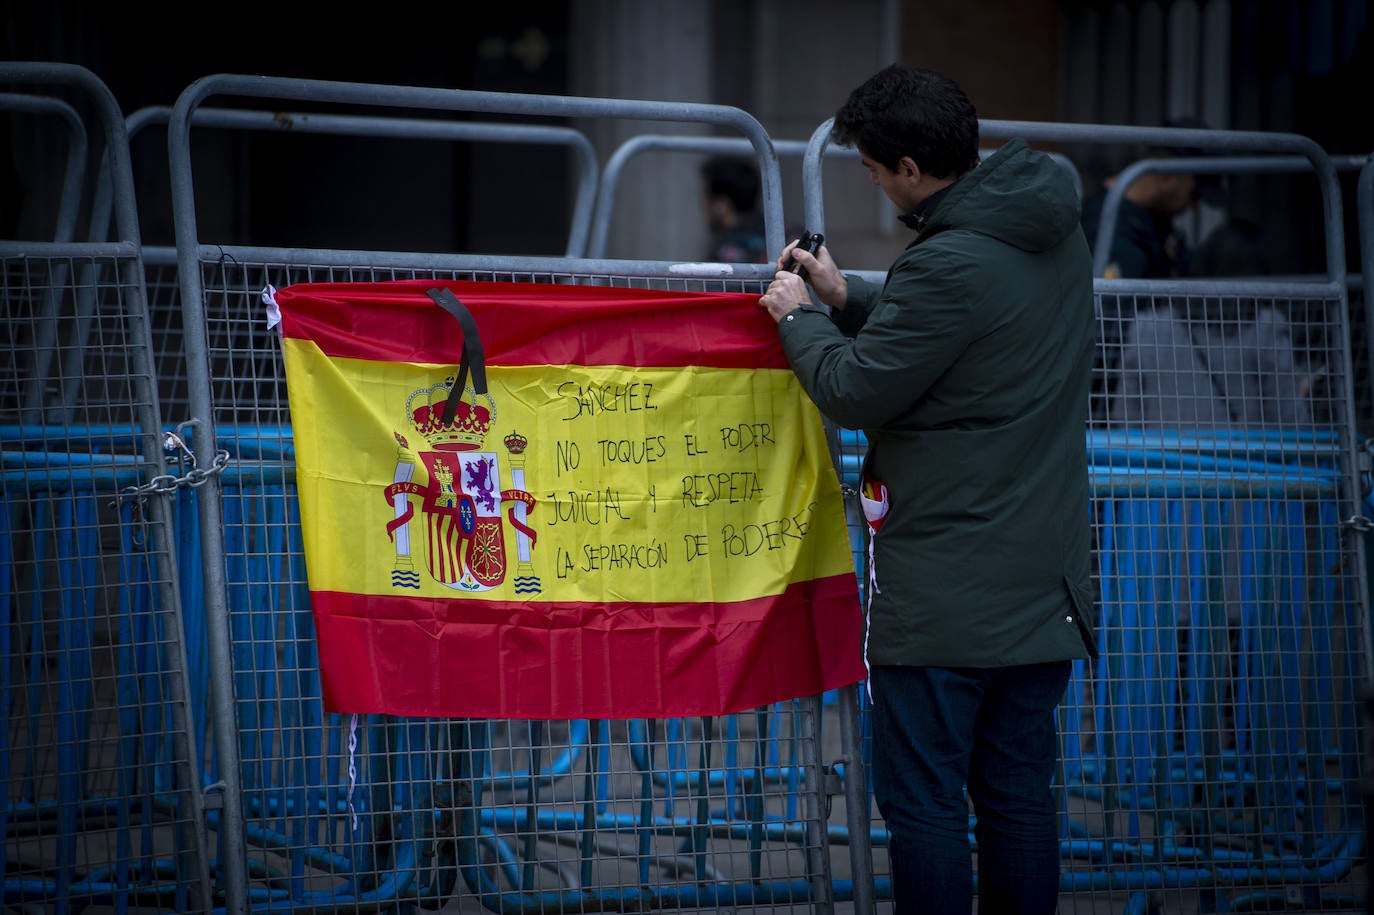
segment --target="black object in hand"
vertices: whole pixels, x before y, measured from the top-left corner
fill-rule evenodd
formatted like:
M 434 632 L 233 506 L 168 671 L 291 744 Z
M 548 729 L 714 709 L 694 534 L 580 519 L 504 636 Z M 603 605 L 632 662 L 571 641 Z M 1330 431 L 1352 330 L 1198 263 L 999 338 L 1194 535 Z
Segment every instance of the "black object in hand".
M 795 247 L 802 248 L 814 256 L 824 243 L 824 235 L 819 233 L 812 233 L 803 231 Z M 783 267 L 784 270 L 789 271 L 800 276 L 803 280 L 807 280 L 807 272 L 800 262 L 789 254 L 788 258 Z

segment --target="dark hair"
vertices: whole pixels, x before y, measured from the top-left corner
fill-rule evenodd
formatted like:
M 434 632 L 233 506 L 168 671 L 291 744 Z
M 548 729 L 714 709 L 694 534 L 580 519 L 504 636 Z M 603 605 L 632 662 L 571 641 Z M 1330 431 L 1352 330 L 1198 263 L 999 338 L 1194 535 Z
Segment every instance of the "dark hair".
M 842 146 L 856 146 L 862 154 L 894 171 L 903 156 L 909 156 L 922 171 L 939 178 L 958 177 L 978 164 L 979 131 L 976 110 L 957 82 L 935 71 L 893 64 L 875 74 L 854 90 L 834 118 L 830 139 Z
M 729 157 L 714 157 L 706 162 L 700 170 L 710 195 L 722 194 L 727 196 L 736 209 L 741 212 L 751 212 L 759 206 L 760 180 L 756 167 L 749 160 Z

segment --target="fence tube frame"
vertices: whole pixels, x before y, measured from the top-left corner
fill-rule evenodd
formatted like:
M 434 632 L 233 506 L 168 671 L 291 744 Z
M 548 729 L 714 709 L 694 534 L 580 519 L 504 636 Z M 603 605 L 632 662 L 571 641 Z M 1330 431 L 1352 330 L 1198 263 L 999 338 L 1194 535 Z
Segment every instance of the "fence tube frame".
M 607 161 L 598 190 L 590 244 L 586 253 L 591 258 L 604 258 L 610 224 L 622 173 L 630 161 L 638 155 L 652 151 L 661 151 L 732 155 L 747 155 L 755 151 L 749 140 L 743 138 L 688 135 L 640 134 L 630 138 L 618 146 Z M 773 139 L 772 144 L 776 155 L 804 155 L 806 148 L 805 141 Z M 774 214 L 765 212 L 765 226 Z M 783 215 L 780 206 L 776 216 L 781 219 Z M 785 234 L 785 223 L 779 230 Z
M 1363 297 L 1366 325 L 1366 341 L 1370 360 L 1368 364 L 1374 371 L 1374 153 L 1371 153 L 1360 172 L 1357 182 L 1357 212 L 1363 283 Z
M 1311 163 L 1322 191 L 1326 249 L 1327 279 L 1332 282 L 1345 282 L 1342 209 L 1336 170 L 1330 156 L 1313 139 L 1290 133 L 1131 126 L 1125 125 L 1081 125 L 1047 122 L 990 120 L 981 122 L 983 135 L 1006 139 L 1021 137 L 1033 141 L 1164 145 L 1228 151 L 1238 153 L 1288 153 L 1302 156 Z
M 71 105 L 57 98 L 20 93 L 0 92 L 0 110 L 54 117 L 62 121 L 68 134 L 66 160 L 53 239 L 57 244 L 74 240 L 77 214 L 81 199 L 88 149 L 88 138 L 82 118 Z M 34 370 L 20 400 L 21 412 L 29 422 L 41 421 L 43 408 L 45 380 L 57 348 L 57 328 L 58 290 L 65 281 L 67 266 L 59 263 L 54 270 L 54 280 L 47 293 L 34 345 L 35 359 Z
M 120 268 L 120 282 L 126 287 L 142 345 L 131 352 L 134 382 L 139 391 L 139 455 L 150 469 L 162 467 L 162 445 L 157 395 L 151 363 L 152 344 L 143 272 L 140 260 L 141 242 L 126 121 L 109 87 L 91 70 L 79 64 L 40 62 L 0 62 L 0 83 L 68 85 L 92 101 L 105 141 L 103 159 L 109 176 L 118 245 L 54 243 L 46 248 L 53 253 L 71 249 L 87 257 L 112 247 Z M 168 564 L 158 585 L 160 601 L 170 610 L 165 621 L 173 629 L 170 679 L 175 701 L 170 702 L 174 744 L 190 771 L 185 790 L 193 836 L 191 849 L 196 885 L 192 892 L 203 911 L 210 911 L 213 903 L 208 858 L 208 840 L 196 747 L 190 736 L 190 706 L 187 679 L 188 664 L 168 496 L 148 500 L 155 547 Z
M 567 147 L 573 154 L 577 165 L 578 182 L 565 250 L 566 257 L 579 257 L 585 255 L 599 177 L 599 165 L 591 141 L 580 130 L 560 125 L 459 121 L 378 116 L 234 109 L 198 108 L 192 114 L 192 126 L 270 132 L 379 138 L 506 143 Z M 130 138 L 147 126 L 170 123 L 173 112 L 172 106 L 148 106 L 132 113 L 127 120 Z
M 0 110 L 58 117 L 63 122 L 68 132 L 68 148 L 57 218 L 53 240 L 58 243 L 73 240 L 81 195 L 88 148 L 88 139 L 84 124 L 80 116 L 70 104 L 57 98 L 20 93 L 0 92 Z
M 853 684 L 839 690 L 841 751 L 845 754 L 842 787 L 845 798 L 854 909 L 855 913 L 873 913 L 874 906 L 870 803 L 866 787 L 867 779 L 864 769 L 860 707 L 858 690 L 867 688 L 867 684 Z
M 783 249 L 781 184 L 773 142 L 757 119 L 738 107 L 698 103 L 650 101 L 433 88 L 219 74 L 197 80 L 180 95 L 173 112 L 172 131 L 182 136 L 188 128 L 184 118 L 210 95 L 235 95 L 265 99 L 287 99 L 387 107 L 399 107 L 558 117 L 602 117 L 699 123 L 732 128 L 744 134 L 759 161 L 769 253 L 775 257 Z M 177 170 L 189 176 L 189 162 L 177 162 Z M 180 158 L 178 150 L 172 149 L 173 158 Z
M 807 855 L 807 879 L 813 894 L 812 911 L 820 915 L 834 915 L 834 884 L 828 840 L 827 818 L 822 809 L 821 795 L 829 790 L 823 782 L 823 765 L 819 755 L 820 750 L 819 725 L 822 713 L 821 696 L 815 695 L 796 699 L 795 706 L 800 714 L 797 723 L 797 736 L 800 744 L 799 763 L 803 771 L 802 785 L 805 799 L 803 804 Z

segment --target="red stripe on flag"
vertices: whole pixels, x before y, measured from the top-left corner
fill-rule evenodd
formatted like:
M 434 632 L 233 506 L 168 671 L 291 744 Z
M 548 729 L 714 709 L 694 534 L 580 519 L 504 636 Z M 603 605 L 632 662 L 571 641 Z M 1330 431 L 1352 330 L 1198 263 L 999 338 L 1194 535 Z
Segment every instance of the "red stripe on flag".
M 297 284 L 276 292 L 285 336 L 314 341 L 326 355 L 375 361 L 459 364 L 462 352 L 462 332 L 457 322 L 430 299 L 425 290 L 436 287 L 450 288 L 474 315 L 488 364 L 507 366 L 536 365 L 620 365 L 638 367 L 788 368 L 773 322 L 758 306 L 759 294 L 678 292 L 587 286 L 408 280 L 379 283 Z
M 792 585 L 780 595 L 733 603 L 659 603 L 655 604 L 496 602 L 313 591 L 325 707 L 330 712 L 425 716 L 545 719 L 670 717 L 727 714 L 856 683 L 865 676 L 861 646 L 862 622 L 856 612 L 852 573 Z

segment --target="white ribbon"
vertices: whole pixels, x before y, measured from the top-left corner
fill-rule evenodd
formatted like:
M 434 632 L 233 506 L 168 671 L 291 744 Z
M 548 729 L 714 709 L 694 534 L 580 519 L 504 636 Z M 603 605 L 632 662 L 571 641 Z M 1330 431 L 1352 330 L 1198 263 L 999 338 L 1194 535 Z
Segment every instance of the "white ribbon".
M 275 299 L 276 288 L 269 284 L 263 290 L 261 294 L 262 301 L 266 305 L 267 319 L 267 326 L 269 330 L 279 326 L 281 322 L 281 314 L 280 309 Z
M 355 754 L 357 743 L 358 714 L 354 713 L 350 717 L 348 748 L 348 786 L 346 799 L 347 809 L 352 819 L 352 828 L 355 833 L 358 829 L 358 817 L 354 808 L 352 799 L 356 782 Z

